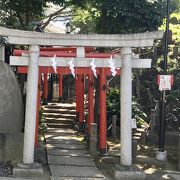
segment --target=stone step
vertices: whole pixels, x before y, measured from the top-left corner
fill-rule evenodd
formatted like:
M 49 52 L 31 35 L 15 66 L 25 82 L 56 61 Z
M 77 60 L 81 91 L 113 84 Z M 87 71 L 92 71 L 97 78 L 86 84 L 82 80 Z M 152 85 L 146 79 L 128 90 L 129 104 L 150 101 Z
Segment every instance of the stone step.
M 76 107 L 69 107 L 55 106 L 51 106 L 47 105 L 42 107 L 46 109 L 59 110 L 61 110 L 68 111 L 66 110 L 71 111 L 76 111 Z
M 51 176 L 51 180 L 103 180 L 106 178 L 102 177 L 91 178 L 83 177 L 61 177 Z
M 56 140 L 52 139 L 46 139 L 46 143 L 49 144 L 67 144 L 72 145 L 73 144 L 82 145 L 82 142 L 78 140 L 65 140 L 67 141 L 60 139 L 54 139 Z
M 76 115 L 76 111 L 75 110 L 61 109 L 45 108 L 43 110 L 44 113 L 55 113 L 68 114 Z
M 141 137 L 137 136 L 133 136 L 133 140 L 140 141 Z
M 46 143 L 47 149 L 56 149 L 71 150 L 86 150 L 87 149 L 86 146 L 77 144 L 67 144 L 63 143 L 59 144 L 55 143 L 57 144 L 48 144 L 48 142 Z
M 75 110 L 76 108 L 76 106 L 75 105 L 61 104 L 56 103 L 58 104 L 53 104 L 49 103 L 48 105 L 43 106 L 43 108 L 56 109 L 62 109 Z
M 95 167 L 95 164 L 91 158 L 87 157 L 80 157 L 64 156 L 60 156 L 48 155 L 48 161 L 49 165 L 58 165 L 73 166 L 84 166 Z
M 67 129 L 59 128 L 60 129 L 54 128 L 47 128 L 45 132 L 47 134 L 59 135 L 64 134 L 74 134 L 77 132 L 72 129 L 71 128 Z
M 42 114 L 46 117 L 45 118 L 47 117 L 52 118 L 64 118 L 73 119 L 73 120 L 77 117 L 74 115 L 69 114 L 65 114 L 51 113 L 44 113 Z
M 72 140 L 77 140 L 81 141 L 79 138 L 78 139 L 76 135 L 68 134 L 65 133 L 59 136 L 60 135 L 56 135 L 52 133 L 49 134 L 45 134 L 45 138 L 49 140 L 65 140 L 63 141 Z
M 46 119 L 46 123 L 50 124 L 48 123 L 56 123 L 67 124 L 71 124 L 72 125 L 73 124 L 73 120 L 72 119 L 58 118 L 50 118 L 46 117 L 45 121 Z
M 35 176 L 31 177 L 33 176 L 29 177 L 0 177 L 0 180 L 49 180 L 49 176 L 47 175 L 44 176 L 34 177 Z
M 142 133 L 135 132 L 131 134 L 134 136 L 139 136 L 140 137 Z
M 139 133 L 143 133 L 145 130 L 142 128 L 138 128 L 134 130 L 136 131 L 135 132 Z
M 67 150 L 59 149 L 47 149 L 47 154 L 49 155 L 64 156 L 80 157 L 90 157 L 90 156 L 87 150 L 69 150 L 65 149 Z
M 73 177 L 84 178 L 89 178 L 87 177 L 94 178 L 104 178 L 104 177 L 101 172 L 96 168 L 98 167 L 94 167 L 78 166 L 72 166 L 56 165 L 50 165 L 50 168 L 52 176 L 63 177 L 64 177 L 65 180 L 67 178 L 65 177 L 70 177 L 75 178 Z
M 71 124 L 57 123 L 47 123 L 47 127 L 52 128 L 73 128 L 73 125 Z

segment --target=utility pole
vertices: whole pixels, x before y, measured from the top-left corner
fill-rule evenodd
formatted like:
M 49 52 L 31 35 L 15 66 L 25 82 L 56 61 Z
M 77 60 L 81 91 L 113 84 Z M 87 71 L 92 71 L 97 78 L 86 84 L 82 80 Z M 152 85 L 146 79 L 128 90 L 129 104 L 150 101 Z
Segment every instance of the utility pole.
M 166 90 L 163 90 L 162 93 L 161 98 L 162 96 L 161 103 L 160 121 L 159 136 L 159 149 L 156 155 L 156 159 L 163 161 L 165 161 L 167 157 L 167 155 L 165 149 L 165 126 L 166 108 Z M 165 37 L 164 54 L 164 64 L 163 75 L 167 75 L 167 59 L 168 53 L 169 29 L 170 10 L 170 0 L 167 0 L 167 4 L 166 19 L 166 28 Z

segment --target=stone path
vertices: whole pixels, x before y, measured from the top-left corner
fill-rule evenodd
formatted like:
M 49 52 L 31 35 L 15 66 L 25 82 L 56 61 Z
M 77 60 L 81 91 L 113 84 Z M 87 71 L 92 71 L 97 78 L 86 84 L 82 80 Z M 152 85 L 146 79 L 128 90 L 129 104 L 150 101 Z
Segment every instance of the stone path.
M 67 128 L 67 126 L 64 127 L 62 121 L 66 124 L 68 123 L 64 120 L 64 114 L 63 116 L 61 109 L 60 111 L 60 106 L 59 104 L 57 105 L 53 105 L 56 110 L 53 110 L 53 107 L 48 108 L 48 106 L 46 106 L 46 110 L 48 110 L 48 116 L 46 113 L 46 118 L 48 117 L 48 122 L 51 117 L 55 117 L 54 116 L 53 114 L 50 118 L 49 115 L 51 113 L 55 113 L 59 120 L 62 127 L 59 127 L 58 123 L 55 118 L 52 123 L 56 122 L 58 126 L 50 126 L 47 130 L 45 134 L 46 140 L 47 152 L 48 162 L 51 174 L 51 180 L 95 180 L 106 179 L 103 175 L 98 169 L 92 159 L 88 151 L 86 146 L 82 143 L 82 139 L 79 135 L 78 137 L 76 130 L 75 132 L 72 128 Z M 68 107 L 65 111 L 63 108 L 63 112 L 66 112 L 66 115 L 68 118 L 73 115 L 71 114 L 68 115 L 67 110 L 68 112 Z M 63 120 L 61 121 L 60 117 L 63 117 Z M 57 110 L 57 109 L 59 108 L 59 114 Z M 69 127 L 71 127 L 71 124 L 69 124 Z M 50 113 L 50 110 L 47 109 L 51 109 Z

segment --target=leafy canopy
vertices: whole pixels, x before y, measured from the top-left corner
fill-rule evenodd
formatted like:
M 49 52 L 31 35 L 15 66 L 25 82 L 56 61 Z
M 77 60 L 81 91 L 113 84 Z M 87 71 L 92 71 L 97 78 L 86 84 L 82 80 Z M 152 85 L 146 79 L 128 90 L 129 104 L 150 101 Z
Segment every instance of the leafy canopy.
M 94 1 L 89 1 L 87 10 L 89 13 L 89 17 L 86 22 L 89 22 L 90 18 L 93 22 L 90 23 L 90 27 L 94 22 L 95 26 L 94 31 L 98 33 L 111 33 L 109 34 L 118 33 L 128 33 L 141 32 L 157 30 L 157 29 L 162 23 L 163 18 L 165 17 L 166 5 L 166 0 L 127 0 L 92 0 Z M 82 25 L 80 28 L 82 33 L 84 24 L 88 25 L 83 18 L 84 15 L 80 13 L 78 18 L 74 17 L 74 22 L 75 26 L 77 25 Z M 92 12 L 89 7 L 96 10 Z M 78 23 L 77 22 L 78 19 Z
M 44 19 L 42 27 L 43 28 L 49 24 L 49 22 L 59 17 L 60 15 L 65 14 L 68 16 L 72 12 L 67 9 L 69 8 L 73 5 L 83 7 L 86 1 L 78 0 L 12 0 L 14 1 L 8 0 L 1 0 L 0 3 L 0 25 L 3 26 L 16 28 L 23 29 L 32 29 L 33 23 Z M 59 8 L 57 10 L 46 16 L 46 12 L 47 8 L 51 6 L 51 4 L 55 5 Z M 68 10 L 69 14 L 67 12 Z

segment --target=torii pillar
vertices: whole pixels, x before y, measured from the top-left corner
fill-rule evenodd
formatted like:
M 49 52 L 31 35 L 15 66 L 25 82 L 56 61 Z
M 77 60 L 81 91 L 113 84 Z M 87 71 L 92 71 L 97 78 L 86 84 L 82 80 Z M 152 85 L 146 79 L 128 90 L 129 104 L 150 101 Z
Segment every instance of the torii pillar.
M 127 166 L 133 165 L 132 164 L 132 68 L 131 61 L 132 53 L 131 48 L 121 48 L 122 65 L 121 72 L 121 92 L 120 90 L 121 96 L 121 101 L 120 99 L 121 105 L 121 110 L 120 108 L 121 116 L 121 130 L 120 134 L 121 142 L 121 164 Z
M 75 84 L 76 88 L 76 120 L 78 123 L 79 119 L 79 97 L 80 99 L 79 94 L 79 75 L 76 74 Z
M 79 95 L 78 101 L 79 105 L 79 118 L 80 128 L 82 124 L 84 119 L 84 75 L 79 75 L 79 89 L 78 87 Z
M 41 74 L 39 74 L 38 81 L 38 86 L 37 99 L 37 103 L 36 118 L 36 123 L 35 138 L 35 148 L 38 148 L 39 146 L 38 142 L 38 138 L 39 124 L 39 113 L 41 106 Z
M 59 101 L 61 104 L 62 100 L 62 74 L 59 74 Z
M 99 93 L 99 104 L 100 112 L 99 129 L 100 133 L 99 136 L 99 143 L 100 153 L 102 154 L 106 154 L 107 152 L 107 147 L 106 136 L 107 132 L 106 134 L 107 129 L 106 124 L 106 88 L 107 90 L 106 81 L 106 76 L 102 68 L 100 72 L 100 76 Z
M 47 100 L 48 92 L 48 82 L 47 73 L 44 73 L 44 97 L 43 104 L 46 105 L 48 104 Z
M 77 80 L 76 83 L 77 86 L 78 83 L 78 87 L 76 86 L 77 90 L 79 92 L 76 92 L 77 98 L 77 104 L 78 102 L 77 110 L 79 110 L 79 114 L 77 111 L 77 113 L 79 116 L 79 123 L 81 128 L 84 118 L 84 75 L 80 74 L 82 75 L 79 75 Z M 76 52 L 76 56 L 79 58 L 85 58 L 85 48 L 83 47 L 77 47 Z
M 90 133 L 90 127 L 91 123 L 94 123 L 94 75 L 90 74 L 89 76 L 88 74 L 88 133 Z
M 29 165 L 34 163 L 34 157 L 35 137 L 36 117 L 37 104 L 37 100 L 38 82 L 39 62 L 39 46 L 35 45 L 30 45 L 29 50 L 29 64 L 27 82 L 27 88 L 26 103 L 25 122 L 24 142 L 23 159 L 23 163 L 25 164 L 29 164 Z

